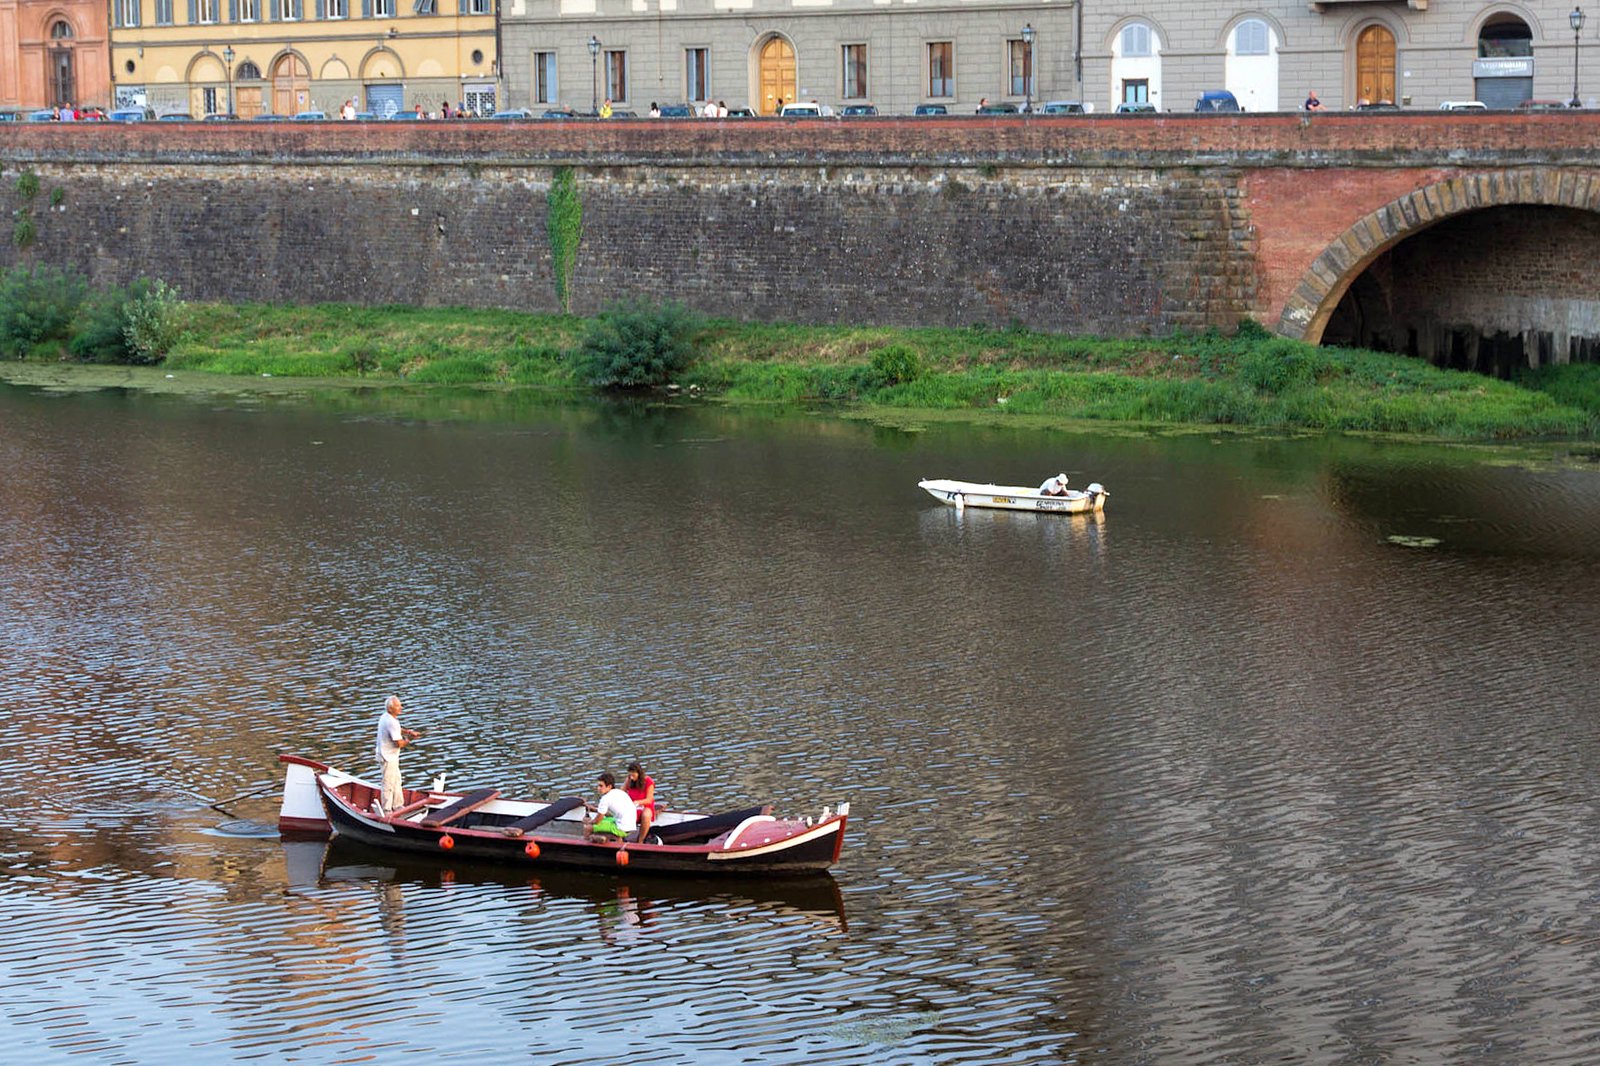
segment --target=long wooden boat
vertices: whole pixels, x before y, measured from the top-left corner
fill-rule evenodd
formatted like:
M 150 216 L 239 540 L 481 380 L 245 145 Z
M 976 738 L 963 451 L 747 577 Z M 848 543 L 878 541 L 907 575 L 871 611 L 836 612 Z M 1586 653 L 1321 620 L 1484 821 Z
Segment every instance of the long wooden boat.
M 462 792 L 427 789 L 404 789 L 404 805 L 391 812 L 379 812 L 380 786 L 300 755 L 280 755 L 286 774 L 278 827 L 285 837 L 341 835 L 386 850 L 541 866 L 709 876 L 809 876 L 824 872 L 839 859 L 850 806 L 842 802 L 836 812 L 824 807 L 819 818 L 774 818 L 767 806 L 709 815 L 660 810 L 646 842 L 589 842 L 582 826 L 584 801 L 573 796 L 548 803 L 502 798 L 497 789 L 485 788 Z
M 1109 493 L 1101 484 L 1092 482 L 1085 490 L 1070 490 L 1064 495 L 1046 495 L 1036 488 L 975 483 L 946 479 L 926 479 L 918 482 L 919 486 L 942 503 L 961 509 L 967 506 L 1071 514 L 1103 511 Z

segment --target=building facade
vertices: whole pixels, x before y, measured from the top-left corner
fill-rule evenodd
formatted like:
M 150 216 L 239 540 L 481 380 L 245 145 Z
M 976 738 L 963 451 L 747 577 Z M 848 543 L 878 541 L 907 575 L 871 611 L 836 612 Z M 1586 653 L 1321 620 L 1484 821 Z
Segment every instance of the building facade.
M 149 106 L 159 114 L 186 113 L 196 117 L 233 112 L 246 119 L 265 113 L 288 115 L 314 110 L 336 115 L 346 100 L 379 117 L 420 106 L 430 113 L 463 105 L 478 113 L 493 113 L 499 98 L 494 0 L 111 0 L 111 70 L 117 106 Z
M 0 0 L 0 110 L 28 110 L 61 106 L 82 108 L 107 105 L 110 97 L 107 20 L 106 4 L 88 0 Z
M 1081 101 L 1102 112 L 1122 103 L 1148 103 L 1163 111 L 1190 111 L 1202 91 L 1229 88 L 1247 111 L 1295 110 L 1315 90 L 1325 107 L 1354 107 L 1362 100 L 1433 109 L 1448 99 L 1508 107 L 1530 99 L 1570 100 L 1576 91 L 1583 102 L 1600 95 L 1600 17 L 1573 32 L 1570 6 L 1554 3 L 1311 0 L 1269 0 L 1254 7 L 1148 0 L 1112 9 L 1068 0 L 506 0 L 501 14 L 504 82 L 508 105 L 538 110 L 559 104 L 586 112 L 604 98 L 641 114 L 651 103 L 697 103 L 709 99 L 772 114 L 779 100 L 814 99 L 834 107 L 871 103 L 884 113 L 910 113 L 920 105 L 944 105 L 951 113 L 972 112 L 982 102 Z

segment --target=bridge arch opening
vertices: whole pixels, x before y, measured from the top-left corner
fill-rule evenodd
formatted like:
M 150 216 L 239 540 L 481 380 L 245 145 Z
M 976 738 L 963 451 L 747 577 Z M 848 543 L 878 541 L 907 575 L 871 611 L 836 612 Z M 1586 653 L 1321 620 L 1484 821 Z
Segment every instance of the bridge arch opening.
M 1383 249 L 1355 274 L 1329 315 L 1320 341 L 1414 355 L 1444 367 L 1509 377 L 1526 368 L 1573 362 L 1600 362 L 1600 298 L 1586 265 L 1600 260 L 1600 212 L 1553 204 L 1514 204 L 1469 210 L 1418 229 Z

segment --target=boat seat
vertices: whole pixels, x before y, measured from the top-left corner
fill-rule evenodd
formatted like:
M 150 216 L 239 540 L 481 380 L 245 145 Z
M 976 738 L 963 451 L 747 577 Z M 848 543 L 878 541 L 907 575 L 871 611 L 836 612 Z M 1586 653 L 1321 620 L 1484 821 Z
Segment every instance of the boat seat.
M 685 843 L 702 837 L 708 839 L 724 831 L 732 829 L 751 817 L 771 814 L 771 806 L 762 806 L 666 825 L 656 823 L 651 826 L 651 834 L 666 844 Z
M 424 817 L 419 824 L 428 828 L 439 828 L 450 824 L 499 797 L 500 793 L 498 789 L 484 788 L 467 793 L 455 802 L 440 810 Z
M 579 797 L 564 797 L 553 802 L 535 813 L 500 827 L 501 832 L 508 836 L 519 836 L 542 826 L 566 813 L 583 806 L 585 802 Z

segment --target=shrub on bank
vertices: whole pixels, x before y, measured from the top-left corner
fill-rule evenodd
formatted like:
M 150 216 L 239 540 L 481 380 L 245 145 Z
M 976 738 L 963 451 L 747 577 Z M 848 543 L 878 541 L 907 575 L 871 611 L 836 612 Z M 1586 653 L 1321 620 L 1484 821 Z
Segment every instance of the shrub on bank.
M 0 357 L 13 358 L 51 354 L 65 348 L 71 339 L 73 322 L 86 296 L 87 286 L 78 275 L 45 267 L 15 267 L 0 276 Z
M 628 303 L 610 309 L 589 323 L 573 361 L 573 370 L 579 381 L 592 387 L 610 389 L 640 388 L 669 384 L 690 365 L 693 357 L 693 338 L 701 323 L 696 315 L 674 302 L 656 306 L 643 303 Z

